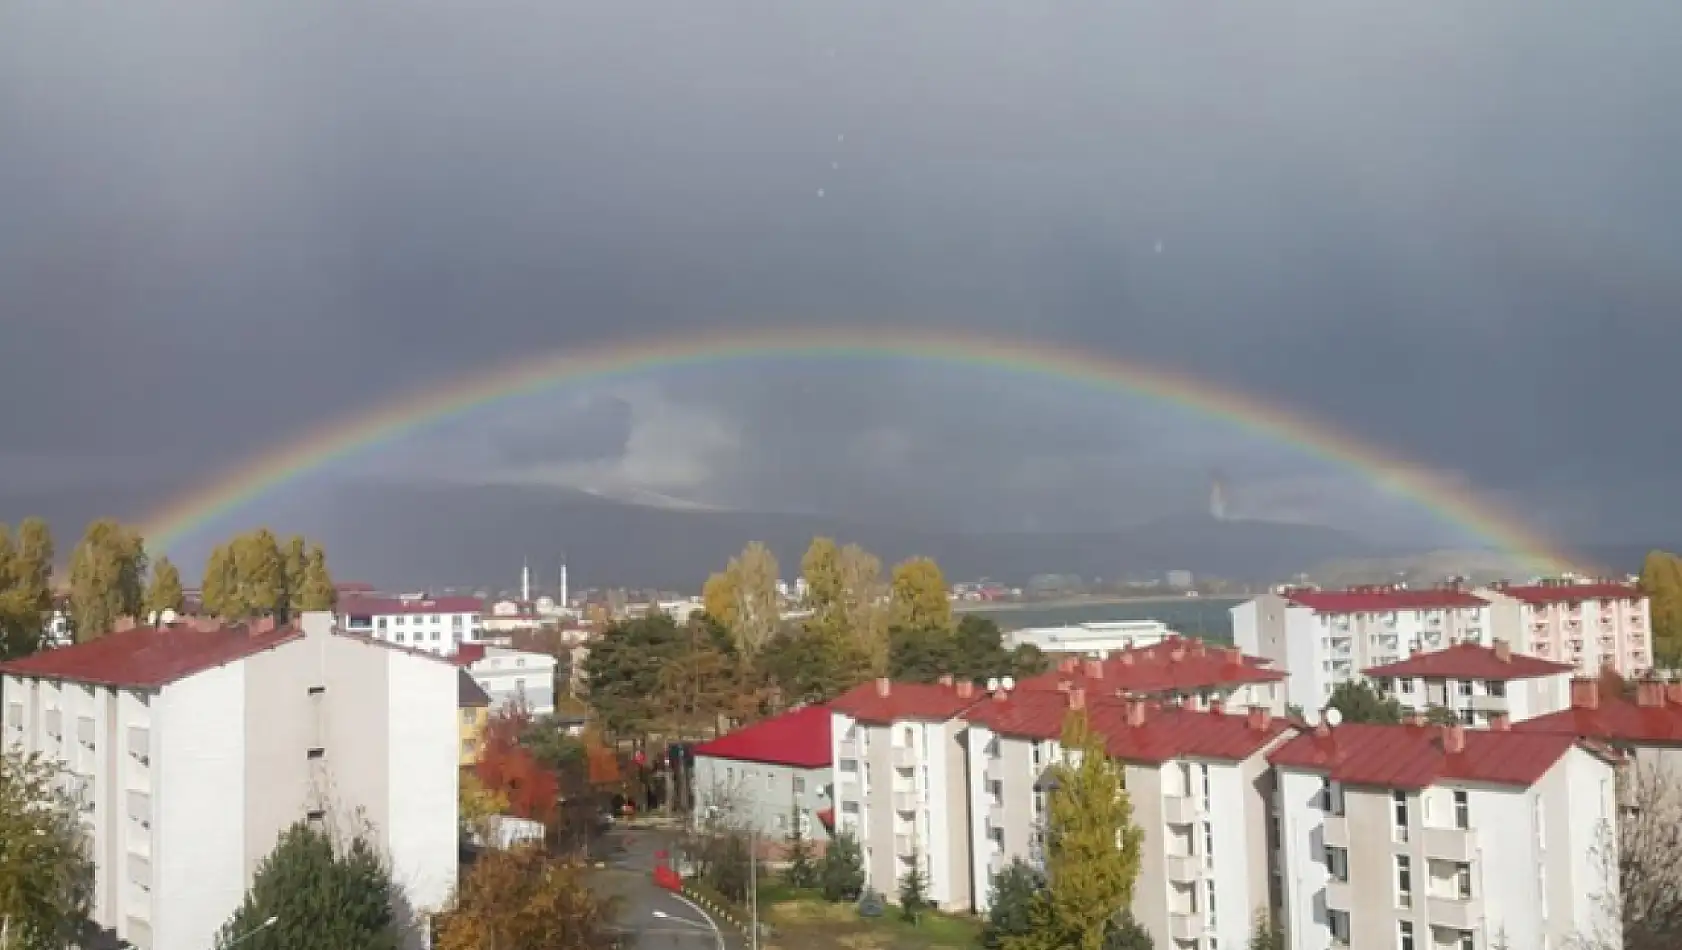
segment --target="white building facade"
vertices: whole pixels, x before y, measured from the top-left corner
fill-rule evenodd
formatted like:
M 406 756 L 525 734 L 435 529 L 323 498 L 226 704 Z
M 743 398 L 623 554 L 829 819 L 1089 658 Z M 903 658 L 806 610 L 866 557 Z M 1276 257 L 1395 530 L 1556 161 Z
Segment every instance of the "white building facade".
M 1532 585 L 1497 585 L 1480 589 L 1477 594 L 1490 602 L 1495 633 L 1522 653 L 1571 665 L 1582 675 L 1591 676 L 1608 667 L 1627 677 L 1637 676 L 1653 668 L 1650 602 L 1635 585 L 1603 581 L 1588 582 L 1567 579 Z
M 1005 648 L 1010 649 L 1023 645 L 1031 645 L 1047 653 L 1074 653 L 1096 658 L 1111 652 L 1153 646 L 1178 634 L 1159 621 L 1143 620 L 1139 621 L 1096 622 L 1050 627 L 1033 627 L 1006 631 L 1003 636 Z
M 1261 595 L 1231 609 L 1235 644 L 1245 653 L 1272 660 L 1274 668 L 1287 672 L 1287 703 L 1309 711 L 1323 708 L 1337 684 L 1360 679 L 1362 669 L 1396 662 L 1418 653 L 1439 650 L 1456 643 L 1471 642 L 1489 646 L 1493 638 L 1490 603 L 1457 588 L 1414 590 L 1383 586 L 1335 591 L 1293 589 Z
M 824 819 L 833 806 L 831 713 L 827 706 L 817 705 L 790 711 L 694 747 L 693 791 L 697 820 L 717 820 L 727 827 L 753 830 L 759 833 L 766 850 L 775 851 L 797 827 L 802 837 L 821 846 L 827 838 Z
M 558 662 L 555 657 L 546 654 L 492 646 L 483 647 L 483 655 L 471 662 L 466 668 L 469 674 L 490 698 L 492 711 L 522 706 L 533 716 L 548 716 L 555 712 L 555 678 Z
M 337 608 L 338 623 L 345 631 L 370 636 L 379 640 L 444 656 L 453 655 L 461 644 L 480 642 L 483 636 L 483 604 L 475 597 L 406 597 L 393 598 L 349 597 L 342 599 Z
M 89 834 L 96 872 L 95 921 L 139 949 L 211 946 L 282 831 L 301 820 L 349 834 L 362 815 L 392 862 L 394 877 L 417 912 L 441 910 L 456 884 L 458 748 L 456 669 L 438 659 L 336 632 L 330 613 L 303 615 L 299 630 L 136 629 L 4 664 L 4 739 L 11 748 L 43 754 L 61 763 Z
M 1617 869 L 1607 843 L 1615 840 L 1615 770 L 1612 764 L 1569 738 L 1447 727 L 1346 725 L 1303 734 L 1272 754 L 1278 788 L 1276 809 L 1289 944 L 1295 950 L 1350 948 L 1497 950 L 1502 947 L 1565 950 L 1577 939 L 1612 941 L 1593 946 L 1620 946 L 1615 912 Z
M 1396 698 L 1408 712 L 1424 714 L 1433 709 L 1450 709 L 1462 725 L 1484 728 L 1502 720 L 1510 724 L 1557 712 L 1570 706 L 1572 666 L 1514 653 L 1503 639 L 1490 648 L 1464 643 L 1437 652 L 1417 654 L 1397 663 L 1367 669 L 1365 673 L 1383 694 Z

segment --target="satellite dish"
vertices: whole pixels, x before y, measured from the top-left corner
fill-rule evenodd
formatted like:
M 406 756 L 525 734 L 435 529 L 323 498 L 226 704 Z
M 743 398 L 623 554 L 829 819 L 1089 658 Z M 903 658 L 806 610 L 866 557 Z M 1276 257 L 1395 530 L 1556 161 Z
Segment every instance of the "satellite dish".
M 1015 681 L 1013 677 L 1006 676 L 1000 682 L 1000 684 L 1004 690 L 1009 691 L 1014 689 Z
M 997 691 L 1000 687 L 1000 682 L 998 678 L 988 678 L 986 687 L 989 692 Z
M 1328 726 L 1335 727 L 1341 724 L 1343 720 L 1343 715 L 1339 709 L 1334 707 L 1325 710 L 1324 715 L 1325 722 Z

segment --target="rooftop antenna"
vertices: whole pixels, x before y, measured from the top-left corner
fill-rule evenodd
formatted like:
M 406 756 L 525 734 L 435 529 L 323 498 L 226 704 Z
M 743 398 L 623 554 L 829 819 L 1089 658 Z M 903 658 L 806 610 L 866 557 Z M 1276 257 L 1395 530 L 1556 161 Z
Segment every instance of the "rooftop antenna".
M 531 597 L 531 577 L 529 565 L 529 561 L 523 561 L 521 588 L 521 599 L 523 603 L 530 603 Z

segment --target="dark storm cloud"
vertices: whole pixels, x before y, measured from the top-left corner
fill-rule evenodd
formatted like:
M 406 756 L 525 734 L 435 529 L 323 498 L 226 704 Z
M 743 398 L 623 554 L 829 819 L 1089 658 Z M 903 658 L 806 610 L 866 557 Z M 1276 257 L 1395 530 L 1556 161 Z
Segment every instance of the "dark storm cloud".
M 521 354 L 600 340 L 756 325 L 948 326 L 1057 341 L 1178 368 L 1304 408 L 1580 533 L 1682 529 L 1682 513 L 1656 474 L 1674 467 L 1682 433 L 1667 376 L 1682 345 L 1682 115 L 1682 7 L 1656 0 L 1585 10 L 1518 3 L 1063 7 L 998 3 L 719 3 L 341 7 L 318 3 L 111 9 L 95 19 L 45 4 L 8 9 L 0 33 L 0 400 L 0 449 L 120 478 L 121 459 L 177 458 L 173 483 L 281 440 L 339 412 Z M 1136 509 L 1195 502 L 1196 473 L 1217 462 L 1280 486 L 1322 474 L 1209 430 L 1091 399 L 1049 420 L 1012 380 L 944 385 L 906 367 L 857 367 L 869 380 L 822 382 L 806 400 L 797 381 L 664 380 L 657 389 L 692 415 L 640 443 L 622 408 L 479 439 L 485 459 L 571 481 L 642 474 L 649 492 L 706 482 L 706 493 L 790 505 L 890 505 L 960 521 L 1010 484 L 1051 522 L 1091 518 L 1094 480 Z M 846 445 L 857 463 L 814 463 L 819 445 Z M 1112 432 L 1104 414 L 1138 416 Z M 598 464 L 612 450 L 637 464 Z

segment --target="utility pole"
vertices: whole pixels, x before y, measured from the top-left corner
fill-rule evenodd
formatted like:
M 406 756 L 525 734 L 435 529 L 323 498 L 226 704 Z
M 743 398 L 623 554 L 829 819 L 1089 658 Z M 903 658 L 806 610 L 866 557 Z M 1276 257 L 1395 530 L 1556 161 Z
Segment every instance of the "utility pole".
M 760 930 L 758 908 L 757 875 L 757 858 L 758 828 L 756 822 L 752 828 L 750 835 L 750 924 L 751 928 L 750 945 L 750 950 L 759 950 L 759 936 Z

